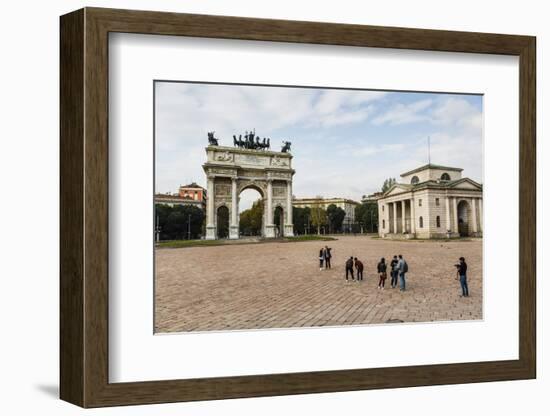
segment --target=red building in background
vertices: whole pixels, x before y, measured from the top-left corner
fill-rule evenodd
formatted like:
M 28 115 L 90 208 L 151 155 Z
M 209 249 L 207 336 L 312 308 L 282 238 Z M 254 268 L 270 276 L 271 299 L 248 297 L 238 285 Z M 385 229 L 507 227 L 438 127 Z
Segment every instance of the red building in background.
M 205 202 L 206 200 L 206 190 L 194 182 L 193 183 L 179 187 L 179 197 L 187 199 L 192 199 L 196 201 Z
M 179 190 L 177 194 L 165 193 L 167 194 L 155 194 L 155 204 L 164 204 L 172 206 L 177 205 L 192 205 L 197 207 L 204 211 L 206 204 L 206 189 L 205 189 L 194 182 L 190 184 L 180 186 Z

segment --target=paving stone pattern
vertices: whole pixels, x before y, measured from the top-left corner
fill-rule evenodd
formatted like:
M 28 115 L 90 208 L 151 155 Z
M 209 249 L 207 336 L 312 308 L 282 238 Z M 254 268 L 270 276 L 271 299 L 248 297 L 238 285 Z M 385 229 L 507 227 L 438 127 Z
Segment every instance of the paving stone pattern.
M 376 324 L 389 322 L 415 322 L 482 319 L 482 240 L 448 242 L 440 241 L 391 241 L 362 236 L 344 236 L 335 241 L 327 242 L 333 253 L 332 269 L 319 271 L 318 254 L 323 242 L 281 242 L 156 250 L 155 315 L 155 332 L 207 331 Z M 388 262 L 394 254 L 402 254 L 408 263 L 407 290 L 391 289 L 389 274 L 384 291 L 378 290 L 377 262 L 384 256 Z M 345 282 L 344 262 L 351 255 L 358 257 L 365 264 L 364 281 Z M 469 298 L 461 298 L 460 283 L 455 279 L 456 269 L 452 266 L 464 255 L 468 264 Z

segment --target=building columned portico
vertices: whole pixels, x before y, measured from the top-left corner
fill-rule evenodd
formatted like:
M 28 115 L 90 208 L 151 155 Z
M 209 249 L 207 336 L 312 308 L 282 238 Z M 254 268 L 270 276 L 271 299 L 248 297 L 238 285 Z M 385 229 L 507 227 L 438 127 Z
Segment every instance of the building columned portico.
M 401 174 L 402 181 L 395 184 L 378 199 L 379 225 L 379 235 L 383 237 L 406 238 L 452 238 L 462 236 L 470 236 L 481 237 L 483 232 L 483 202 L 482 185 L 468 178 L 462 178 L 462 169 L 429 164 L 408 172 Z
M 229 210 L 229 238 L 234 239 L 239 238 L 239 214 L 238 210 L 239 196 L 245 189 L 255 189 L 260 193 L 263 203 L 264 210 L 262 220 L 262 237 L 269 238 L 280 236 L 293 236 L 292 201 L 292 179 L 295 172 L 292 168 L 292 155 L 287 152 L 277 152 L 210 145 L 206 148 L 207 160 L 203 167 L 207 177 L 206 239 L 214 239 L 219 238 L 218 214 L 220 210 Z M 281 230 L 275 225 L 274 218 L 276 209 L 282 212 Z

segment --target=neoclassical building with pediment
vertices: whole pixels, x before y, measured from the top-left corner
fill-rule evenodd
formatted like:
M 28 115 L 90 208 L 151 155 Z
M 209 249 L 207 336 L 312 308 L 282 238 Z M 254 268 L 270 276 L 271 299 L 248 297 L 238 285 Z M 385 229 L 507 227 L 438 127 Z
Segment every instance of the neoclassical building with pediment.
M 463 169 L 432 164 L 428 164 L 401 174 L 401 181 L 393 185 L 378 199 L 379 227 L 379 233 L 380 237 L 399 238 L 454 238 L 462 236 L 481 237 L 483 232 L 483 189 L 481 184 L 467 177 L 462 177 Z

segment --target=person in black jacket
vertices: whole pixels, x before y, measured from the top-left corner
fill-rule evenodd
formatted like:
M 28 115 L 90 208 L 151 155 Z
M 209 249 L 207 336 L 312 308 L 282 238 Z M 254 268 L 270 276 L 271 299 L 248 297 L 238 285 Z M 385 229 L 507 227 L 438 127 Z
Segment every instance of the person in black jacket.
M 467 297 L 469 296 L 469 292 L 467 282 L 467 265 L 464 257 L 460 257 L 459 260 L 459 264 L 455 265 L 457 269 L 457 275 L 458 275 L 462 291 L 462 293 L 461 297 Z
M 346 261 L 345 266 L 345 273 L 346 281 L 348 281 L 348 273 L 351 274 L 351 280 L 355 280 L 354 277 L 354 273 L 353 268 L 354 264 L 354 260 L 353 256 Z
M 327 246 L 325 246 L 325 265 L 326 269 L 331 269 L 331 260 L 332 256 L 331 251 L 332 249 Z
M 391 288 L 396 288 L 398 283 L 398 260 L 396 255 L 394 255 L 392 260 L 390 264 L 391 282 Z
M 379 280 L 378 289 L 384 290 L 385 283 L 387 276 L 387 265 L 385 262 L 385 258 L 381 258 L 381 259 L 377 266 L 377 271 L 379 275 Z
M 363 274 L 364 266 L 362 262 L 355 257 L 354 260 L 355 265 L 357 274 L 357 281 L 363 281 Z
M 323 248 L 322 247 L 319 253 L 319 262 L 320 272 L 321 270 L 322 272 L 325 259 L 325 249 Z

